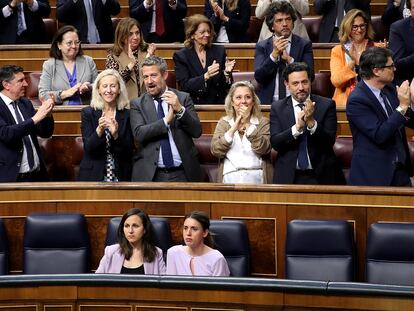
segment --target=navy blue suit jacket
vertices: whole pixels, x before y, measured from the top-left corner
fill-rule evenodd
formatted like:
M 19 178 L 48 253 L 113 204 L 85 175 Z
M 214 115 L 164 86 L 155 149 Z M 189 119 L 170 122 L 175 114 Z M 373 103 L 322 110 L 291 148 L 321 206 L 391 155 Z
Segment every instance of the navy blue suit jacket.
M 37 136 L 48 138 L 53 134 L 54 126 L 54 122 L 53 117 L 47 117 L 37 124 L 35 125 L 31 117 L 35 114 L 35 110 L 30 100 L 26 98 L 20 98 L 18 105 L 24 119 L 23 123 L 16 124 L 12 114 L 2 99 L 0 97 L 0 182 L 16 182 L 23 154 L 23 142 L 22 138 L 25 136 L 30 135 L 39 157 L 41 174 L 42 174 L 44 179 L 47 180 L 47 174 L 44 162 L 40 150 Z
M 224 100 L 231 83 L 227 84 L 224 72 L 226 57 L 226 52 L 224 46 L 213 44 L 210 48 L 206 47 L 206 67 L 202 66 L 194 48 L 184 48 L 174 53 L 173 58 L 175 65 L 176 79 L 182 91 L 188 92 L 193 100 L 194 104 L 224 104 Z M 204 75 L 208 68 L 212 64 L 214 60 L 220 65 L 220 73 L 217 75 L 209 79 L 206 84 L 204 79 Z
M 183 18 L 185 18 L 187 14 L 187 5 L 186 0 L 177 0 L 177 5 L 175 10 L 170 7 L 167 0 L 162 0 L 165 31 L 164 35 L 161 37 L 155 34 L 153 35 L 157 36 L 159 42 L 165 43 L 180 42 L 184 42 L 184 27 Z M 152 7 L 147 10 L 144 6 L 144 0 L 129 0 L 130 16 L 138 20 L 141 26 L 145 41 L 152 42 L 148 40 L 148 35 L 150 31 L 152 21 L 152 17 L 155 12 Z
M 317 122 L 317 128 L 313 135 L 308 135 L 308 154 L 318 182 L 320 184 L 345 184 L 345 179 L 342 170 L 333 150 L 333 146 L 336 140 L 337 120 L 335 103 L 330 99 L 316 95 L 311 95 L 311 100 L 316 103 L 314 113 L 314 117 Z M 293 137 L 291 127 L 296 123 L 291 95 L 285 98 L 272 103 L 270 115 L 270 137 L 272 148 L 277 151 L 277 156 L 273 178 L 273 182 L 279 184 L 292 184 L 294 180 L 299 148 L 299 141 Z
M 105 135 L 98 137 L 96 130 L 99 120 L 102 115 L 102 110 L 96 110 L 91 107 L 82 108 L 81 115 L 81 127 L 84 146 L 84 155 L 80 164 L 79 180 L 84 181 L 102 181 L 104 177 L 106 158 L 106 142 Z M 117 110 L 115 118 L 118 123 L 118 140 L 111 139 L 112 152 L 114 156 L 115 164 L 115 173 L 119 181 L 130 181 L 132 168 L 133 142 L 133 138 L 130 125 L 129 110 L 125 109 L 123 110 Z
M 385 186 L 390 186 L 395 168 L 393 162 L 396 157 L 396 132 L 400 132 L 407 155 L 405 164 L 412 176 L 412 167 L 409 155 L 404 127 L 407 126 L 414 128 L 414 113 L 410 108 L 407 112 L 408 120 L 394 109 L 399 105 L 398 97 L 395 88 L 391 85 L 387 85 L 383 90 L 395 111 L 388 118 L 380 103 L 374 94 L 369 88 L 362 79 L 349 97 L 347 102 L 346 111 L 353 138 L 353 149 L 349 180 L 349 184 L 354 185 Z
M 260 83 L 261 87 L 258 94 L 262 104 L 272 104 L 275 88 L 275 81 L 279 66 L 285 61 L 281 60 L 274 62 L 271 60 L 270 56 L 273 50 L 273 37 L 261 41 L 256 44 L 254 66 L 255 71 L 254 75 L 256 80 Z M 291 47 L 289 55 L 294 58 L 294 62 L 305 62 L 309 67 L 311 71 L 311 79 L 313 80 L 314 65 L 313 58 L 312 42 L 293 34 L 292 37 Z
M 88 34 L 87 17 L 86 11 L 83 0 L 77 0 L 76 2 L 72 0 L 57 0 L 56 9 L 57 18 L 60 22 L 71 25 L 77 28 L 79 32 L 80 39 L 83 43 L 87 43 Z M 113 43 L 114 37 L 114 30 L 112 25 L 111 16 L 117 16 L 120 12 L 120 5 L 118 0 L 106 0 L 105 4 L 103 4 L 102 0 L 91 0 L 94 14 L 94 19 L 100 38 L 100 43 Z
M 42 19 L 49 16 L 51 9 L 48 0 L 37 0 L 39 5 L 38 10 L 34 12 L 30 10 L 27 4 L 23 4 L 25 20 L 27 29 L 25 32 L 25 37 L 27 40 L 24 44 L 41 43 L 47 43 L 47 36 L 45 26 Z M 16 9 L 9 17 L 5 18 L 1 12 L 0 16 L 0 44 L 16 44 L 17 34 L 18 11 Z M 10 1 L 8 0 L 0 0 L 0 8 L 4 8 Z
M 400 5 L 401 6 L 395 7 L 394 4 L 394 0 L 388 0 L 387 5 L 381 18 L 382 22 L 387 29 L 388 31 L 389 29 L 391 24 L 403 18 L 403 12 L 406 2 L 406 0 L 401 0 Z
M 395 82 L 398 86 L 405 80 L 411 80 L 414 76 L 414 18 L 410 17 L 395 22 L 391 25 L 389 41 L 389 47 L 393 52 L 393 60 L 395 64 L 396 68 L 395 77 Z

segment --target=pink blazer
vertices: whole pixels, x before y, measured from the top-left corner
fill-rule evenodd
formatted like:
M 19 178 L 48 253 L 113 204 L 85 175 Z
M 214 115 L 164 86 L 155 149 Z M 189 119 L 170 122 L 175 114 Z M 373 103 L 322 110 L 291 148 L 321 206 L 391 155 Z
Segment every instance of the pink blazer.
M 98 268 L 95 273 L 120 273 L 125 257 L 120 252 L 119 244 L 115 244 L 106 247 L 105 250 L 104 255 L 101 260 Z M 162 250 L 156 246 L 157 252 L 156 259 L 152 262 L 144 262 L 144 270 L 146 275 L 164 275 L 166 272 L 166 267 L 163 259 Z

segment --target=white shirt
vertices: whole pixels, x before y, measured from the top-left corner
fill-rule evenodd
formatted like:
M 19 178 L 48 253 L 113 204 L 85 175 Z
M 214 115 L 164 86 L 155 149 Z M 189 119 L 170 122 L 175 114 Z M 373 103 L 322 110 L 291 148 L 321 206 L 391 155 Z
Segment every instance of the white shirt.
M 277 71 L 275 79 L 275 88 L 273 97 L 273 101 L 279 100 L 279 75 Z M 286 47 L 286 52 L 290 55 L 291 46 L 292 34 L 292 32 L 288 38 L 287 38 L 289 42 L 287 48 Z M 272 56 L 274 55 L 270 54 L 270 57 L 272 61 L 276 63 L 277 62 L 279 61 L 279 56 L 277 59 Z M 290 94 L 289 90 L 287 88 L 286 90 L 286 96 L 289 96 Z M 291 63 L 294 62 L 293 56 L 291 62 Z M 274 36 L 274 37 L 278 38 L 275 33 Z
M 250 141 L 246 138 L 257 128 L 259 121 L 257 117 L 250 117 L 250 125 L 246 130 L 245 134 L 241 138 L 237 131 L 232 138 L 226 131 L 224 138 L 229 143 L 231 143 L 231 147 L 227 152 L 223 164 L 223 183 L 251 183 L 258 184 L 263 182 L 262 160 L 260 156 L 253 152 Z M 235 120 L 231 119 L 226 119 L 230 126 L 233 126 Z
M 300 113 L 302 109 L 299 106 L 300 103 L 292 97 L 291 96 L 293 108 L 294 109 L 295 123 L 298 118 L 298 114 Z M 298 131 L 295 124 L 291 127 L 292 134 L 295 139 L 296 139 L 305 132 L 303 131 Z M 315 133 L 317 126 L 317 122 L 315 119 L 315 125 L 311 128 L 307 127 L 307 131 L 308 129 L 310 135 L 313 135 Z M 307 169 L 313 169 L 309 156 L 308 151 L 307 153 L 308 161 L 309 165 Z M 296 169 L 299 169 L 298 163 L 296 163 Z
M 21 163 L 19 171 L 19 173 L 25 173 L 30 172 L 30 167 L 28 161 L 27 154 L 27 150 L 24 144 L 25 143 L 22 143 L 23 147 L 23 154 Z M 13 101 L 1 92 L 0 91 L 0 96 L 1 98 L 4 102 L 12 115 L 17 125 L 18 122 L 16 116 L 15 110 L 12 104 Z M 40 164 L 39 157 L 37 153 L 31 137 L 32 136 L 28 135 L 32 148 L 33 152 L 34 162 L 34 167 L 32 171 L 36 171 L 40 168 Z M 18 108 L 20 116 L 21 116 L 22 120 L 26 120 L 25 119 L 21 112 L 19 108 Z

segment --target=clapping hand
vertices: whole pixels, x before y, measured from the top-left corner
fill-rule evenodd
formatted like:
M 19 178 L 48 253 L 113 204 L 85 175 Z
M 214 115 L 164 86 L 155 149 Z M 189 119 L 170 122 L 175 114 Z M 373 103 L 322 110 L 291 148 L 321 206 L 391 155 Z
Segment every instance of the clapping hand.
M 230 60 L 227 58 L 226 57 L 225 66 L 225 72 L 227 73 L 231 73 L 233 71 L 236 61 L 234 60 Z

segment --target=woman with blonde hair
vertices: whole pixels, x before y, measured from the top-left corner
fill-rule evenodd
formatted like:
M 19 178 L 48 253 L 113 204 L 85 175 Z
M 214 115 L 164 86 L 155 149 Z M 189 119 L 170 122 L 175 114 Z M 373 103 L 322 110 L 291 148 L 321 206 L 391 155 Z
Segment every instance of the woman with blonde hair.
M 240 81 L 233 84 L 225 100 L 225 107 L 226 115 L 219 120 L 214 133 L 211 144 L 211 153 L 218 158 L 220 163 L 216 181 L 226 183 L 253 183 L 258 184 L 271 182 L 272 178 L 272 168 L 270 162 L 270 152 L 271 152 L 269 119 L 261 115 L 260 101 L 255 92 L 253 85 L 247 81 Z
M 133 140 L 129 116 L 129 102 L 125 85 L 121 77 L 117 71 L 112 69 L 106 69 L 99 74 L 93 85 L 91 105 L 81 110 L 81 128 L 84 150 L 84 155 L 80 165 L 79 180 L 84 181 L 131 181 L 132 158 Z
M 154 55 L 156 48 L 155 44 L 147 44 L 144 39 L 140 24 L 135 19 L 128 17 L 121 19 L 116 27 L 114 45 L 108 52 L 105 66 L 108 69 L 114 69 L 118 71 L 125 82 L 128 93 L 128 97 L 130 100 L 139 96 L 146 91 L 140 72 L 140 66 L 143 60 L 150 55 Z
M 220 45 L 211 45 L 215 34 L 212 23 L 206 16 L 200 14 L 196 14 L 187 18 L 185 35 L 186 37 L 184 44 L 185 47 L 174 53 L 173 58 L 175 66 L 176 79 L 181 90 L 189 93 L 195 104 L 222 104 L 232 81 L 232 72 L 236 61 L 227 60 L 224 46 Z
M 331 76 L 331 81 L 335 88 L 335 92 L 333 98 L 337 106 L 345 106 L 349 95 L 355 87 L 358 79 L 359 63 L 359 59 L 363 51 L 372 46 L 386 46 L 386 43 L 373 43 L 374 33 L 373 27 L 366 13 L 358 9 L 351 9 L 344 17 L 340 26 L 338 36 L 339 36 L 340 44 L 334 47 L 331 52 L 330 66 Z
M 247 32 L 249 25 L 251 13 L 251 7 L 250 0 L 205 0 L 204 13 L 211 21 L 217 34 L 216 42 L 223 43 L 238 43 L 249 42 Z

